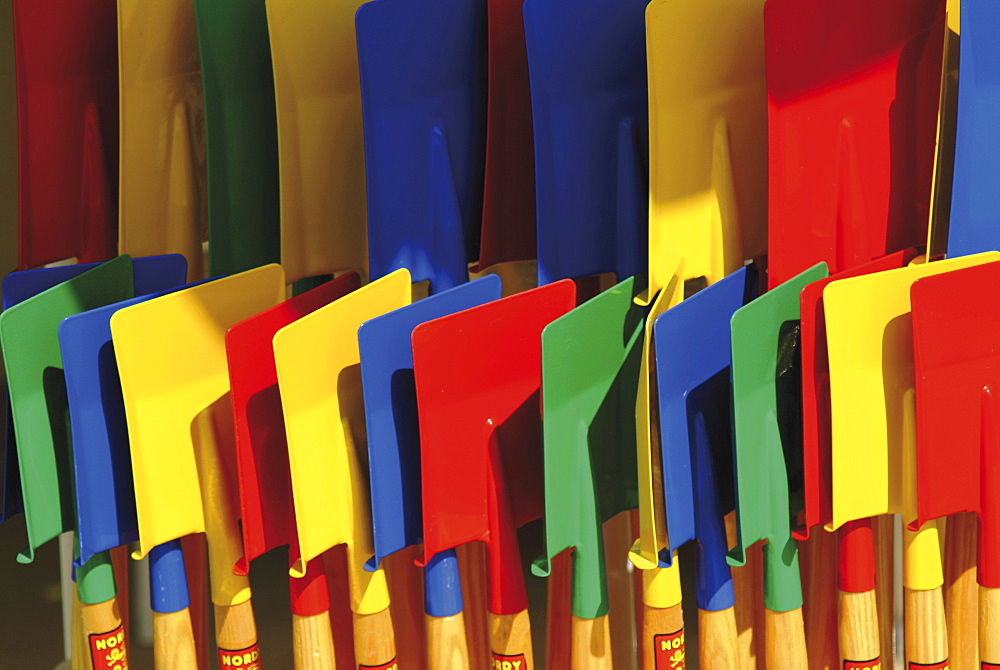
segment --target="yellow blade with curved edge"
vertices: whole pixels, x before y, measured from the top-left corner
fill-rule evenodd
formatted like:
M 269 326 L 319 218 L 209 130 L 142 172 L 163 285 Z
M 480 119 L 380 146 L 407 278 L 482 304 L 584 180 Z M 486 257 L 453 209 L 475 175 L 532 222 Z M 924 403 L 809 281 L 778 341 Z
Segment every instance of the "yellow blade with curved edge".
M 926 263 L 833 282 L 823 290 L 827 335 L 831 393 L 833 512 L 832 530 L 848 521 L 899 512 L 906 523 L 916 518 L 915 463 L 915 407 L 912 332 L 910 317 L 910 287 L 917 279 L 975 265 L 1000 260 L 1000 253 L 992 252 L 937 262 Z M 923 531 L 907 534 L 904 583 L 911 589 L 929 590 L 942 584 L 940 556 L 936 525 L 926 524 Z
M 120 146 L 119 185 L 119 251 L 136 257 L 177 252 L 188 258 L 189 279 L 204 276 L 202 241 L 207 239 L 207 221 L 204 120 L 200 64 L 193 4 L 190 0 L 118 0 L 119 43 Z
M 363 0 L 265 0 L 274 74 L 278 140 L 281 225 L 281 260 L 290 281 L 345 270 L 357 270 L 365 279 L 368 266 L 365 170 L 360 86 L 354 17 Z
M 650 192 L 649 226 L 650 296 L 670 282 L 675 263 L 662 263 L 663 259 L 684 257 L 685 279 L 705 277 L 710 284 L 743 266 L 744 260 L 766 252 L 767 212 L 767 112 L 763 40 L 763 0 L 652 0 L 646 10 L 647 61 L 649 96 Z M 712 48 L 705 49 L 705 35 L 712 35 Z
M 352 611 L 369 615 L 388 608 L 389 599 L 383 570 L 368 572 L 362 566 L 374 554 L 369 491 L 366 436 L 357 330 L 366 321 L 411 303 L 411 277 L 403 268 L 357 290 L 281 329 L 272 339 L 285 424 L 296 521 L 301 555 L 291 570 L 292 576 L 303 577 L 307 564 L 335 545 L 347 544 Z
M 156 546 L 191 533 L 206 532 L 208 537 L 212 600 L 216 605 L 236 605 L 250 597 L 248 578 L 234 575 L 232 568 L 243 555 L 237 522 L 239 505 L 235 486 L 236 464 L 224 333 L 233 325 L 283 301 L 285 293 L 284 273 L 279 265 L 269 265 L 190 288 L 120 310 L 111 317 L 111 329 L 124 400 L 130 443 L 140 538 L 139 551 L 133 555 L 139 559 Z
M 659 428 L 654 423 L 651 408 L 656 402 L 656 391 L 653 386 L 655 378 L 655 362 L 652 337 L 653 327 L 656 318 L 668 309 L 681 302 L 683 298 L 683 263 L 678 263 L 671 274 L 669 282 L 658 293 L 646 318 L 642 360 L 640 365 L 639 384 L 635 414 L 637 443 L 637 459 L 639 507 L 639 537 L 631 549 L 630 559 L 635 566 L 645 570 L 657 568 L 659 563 L 659 551 L 668 547 L 666 521 L 663 505 L 663 479 L 659 440 L 653 438 L 653 431 Z

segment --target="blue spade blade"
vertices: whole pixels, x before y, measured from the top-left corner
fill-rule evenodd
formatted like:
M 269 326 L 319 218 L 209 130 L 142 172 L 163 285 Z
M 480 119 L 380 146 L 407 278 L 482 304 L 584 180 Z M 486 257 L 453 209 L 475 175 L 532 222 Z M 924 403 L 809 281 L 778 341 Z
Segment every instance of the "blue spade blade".
M 757 271 L 751 266 L 740 269 L 658 316 L 653 331 L 659 401 L 665 504 L 670 550 L 675 551 L 686 542 L 696 540 L 700 542 L 697 597 L 699 609 L 715 611 L 732 607 L 735 601 L 727 555 L 724 515 L 734 509 L 733 488 L 730 370 L 732 359 L 729 321 L 736 311 L 756 297 Z
M 614 271 L 620 280 L 647 271 L 648 147 L 648 113 L 644 15 L 648 0 L 526 0 L 523 9 L 531 91 L 534 132 L 539 283 Z
M 5 310 L 46 290 L 96 267 L 100 263 L 90 263 L 13 272 L 4 277 L 0 291 L 0 300 Z M 148 293 L 168 288 L 184 281 L 187 265 L 183 256 L 177 253 L 133 259 L 134 284 L 137 293 Z M 10 406 L 8 400 L 3 459 L 3 492 L 0 498 L 0 522 L 17 513 L 23 512 L 23 506 Z
M 947 256 L 952 257 L 972 254 L 1000 248 L 1000 194 L 995 187 L 1000 179 L 1000 62 L 1000 4 L 989 0 L 961 0 L 962 24 L 960 46 L 960 73 L 954 173 L 948 235 Z
M 429 280 L 434 294 L 468 280 L 467 264 L 478 256 L 484 178 L 486 110 L 486 0 L 375 0 L 358 8 L 356 24 L 363 113 L 368 205 L 368 237 L 371 277 L 376 279 L 404 266 L 410 270 L 414 282 Z

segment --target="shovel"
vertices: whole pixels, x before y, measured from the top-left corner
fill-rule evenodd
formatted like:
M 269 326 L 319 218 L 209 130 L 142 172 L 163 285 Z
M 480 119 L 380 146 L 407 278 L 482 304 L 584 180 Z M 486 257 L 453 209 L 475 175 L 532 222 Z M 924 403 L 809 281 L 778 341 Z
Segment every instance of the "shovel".
M 822 295 L 824 288 L 833 281 L 903 267 L 918 254 L 913 249 L 899 252 L 812 283 L 802 290 L 800 298 L 800 328 L 803 412 L 803 459 L 804 523 L 792 533 L 797 540 L 808 541 L 812 528 L 832 521 L 832 506 L 829 366 Z M 839 624 L 838 629 L 840 661 L 847 664 L 868 665 L 881 662 L 880 626 L 876 596 L 876 563 L 871 519 L 852 521 L 837 534 Z M 882 574 L 882 579 L 891 581 L 891 576 Z
M 759 541 L 764 540 L 765 662 L 768 668 L 807 668 L 807 654 L 802 615 L 802 596 L 797 546 L 792 536 L 793 518 L 802 506 L 801 424 L 794 415 L 800 404 L 801 386 L 798 344 L 799 294 L 804 286 L 827 276 L 826 266 L 820 263 L 737 310 L 730 321 L 732 346 L 733 450 L 737 534 L 739 539 L 727 558 L 731 566 L 745 565 L 747 548 Z
M 365 566 L 373 571 L 385 557 L 422 541 L 420 444 L 417 420 L 417 402 L 414 381 L 411 333 L 422 323 L 500 299 L 501 291 L 499 276 L 488 275 L 471 283 L 459 286 L 365 322 L 358 332 L 368 442 L 374 548 L 374 556 Z M 432 557 L 425 571 L 424 586 L 429 669 L 434 670 L 456 670 L 470 667 L 457 559 L 452 549 Z
M 280 329 L 357 289 L 361 283 L 357 274 L 349 273 L 282 303 L 233 326 L 225 335 L 234 417 L 244 555 L 237 565 L 236 573 L 246 575 L 253 559 L 277 547 L 288 545 L 291 564 L 299 557 L 283 417 L 272 343 L 273 337 Z M 290 579 L 293 641 L 296 668 L 332 668 L 335 664 L 327 580 L 322 561 L 313 561 L 304 577 Z
M 767 125 L 762 10 L 764 0 L 652 0 L 646 12 L 646 36 L 649 83 L 650 194 L 649 201 L 650 295 L 654 294 L 671 279 L 672 266 L 658 261 L 668 258 L 684 258 L 685 279 L 703 278 L 709 285 L 743 266 L 744 260 L 765 254 L 767 245 Z M 705 49 L 706 40 L 711 39 L 712 49 Z
M 1000 665 L 1000 629 L 996 615 L 1000 586 L 996 562 L 1000 552 L 996 512 L 997 434 L 996 390 L 995 385 L 997 363 L 994 339 L 998 331 L 995 282 L 1000 276 L 1000 263 L 990 263 L 919 280 L 911 288 L 917 427 L 916 459 L 917 517 L 911 528 L 918 528 L 927 521 L 961 512 L 976 512 L 979 517 L 978 570 L 979 594 L 979 656 L 984 668 Z M 979 18 L 974 9 L 966 28 L 974 34 L 973 21 Z
M 737 630 L 734 587 L 726 558 L 727 546 L 725 516 L 734 510 L 732 473 L 731 396 L 730 370 L 732 363 L 730 320 L 735 312 L 756 297 L 757 271 L 753 266 L 736 271 L 657 317 L 653 324 L 663 467 L 663 495 L 669 538 L 668 552 L 694 539 L 699 542 L 698 581 L 699 636 L 703 642 L 699 651 L 701 668 L 738 667 Z
M 231 274 L 280 260 L 278 155 L 273 74 L 264 2 L 198 0 L 194 3 L 204 96 L 208 214 L 208 271 L 210 275 Z
M 367 259 L 365 224 L 365 168 L 362 141 L 361 99 L 358 75 L 358 62 L 353 19 L 362 0 L 266 0 L 267 26 L 270 39 L 277 121 L 281 225 L 281 260 L 290 282 L 347 269 L 358 270 L 363 279 L 368 269 L 359 263 Z
M 816 262 L 825 261 L 833 274 L 905 248 L 923 245 L 927 238 L 941 80 L 945 0 L 889 0 L 873 4 L 864 0 L 848 0 L 834 3 L 823 0 L 767 0 L 764 13 L 768 99 L 769 287 L 777 286 Z
M 190 288 L 120 310 L 110 318 L 128 426 L 140 542 L 134 557 L 141 558 L 152 548 L 193 533 L 207 533 L 219 663 L 223 667 L 259 656 L 248 579 L 233 574 L 233 567 L 242 556 L 237 521 L 233 459 L 231 413 L 226 396 L 230 390 L 224 340 L 227 328 L 283 300 L 285 291 L 284 274 L 279 266 L 271 265 Z
M 823 291 L 830 377 L 832 445 L 832 530 L 846 523 L 882 514 L 901 513 L 905 523 L 916 519 L 914 391 L 909 287 L 919 278 L 997 260 L 1000 254 L 991 253 L 881 272 L 831 283 Z M 906 531 L 904 538 L 905 635 L 907 663 L 935 664 L 948 661 L 948 648 L 941 588 L 943 580 L 937 523 L 929 522 L 919 531 Z
M 482 541 L 487 545 L 489 577 L 488 611 L 492 665 L 517 670 L 534 669 L 527 596 L 515 529 L 542 516 L 539 434 L 540 336 L 545 325 L 570 310 L 575 302 L 575 287 L 569 280 L 524 292 L 418 325 L 411 334 L 420 437 L 424 561 L 467 542 Z
M 29 268 L 74 257 L 84 262 L 107 260 L 115 255 L 117 242 L 117 165 L 118 143 L 117 24 L 115 0 L 60 1 L 40 3 L 29 0 L 19 0 L 13 4 L 15 56 L 17 73 L 19 202 L 18 207 L 18 267 Z
M 306 576 L 308 564 L 333 547 L 346 543 L 351 607 L 354 613 L 355 657 L 359 665 L 390 668 L 397 660 L 385 573 L 380 569 L 367 573 L 363 563 L 374 553 L 372 539 L 365 426 L 357 332 L 363 322 L 410 303 L 410 276 L 406 270 L 399 270 L 343 297 L 280 329 L 272 340 L 286 432 L 299 554 L 290 571 L 294 577 Z
M 369 252 L 372 277 L 380 277 L 405 266 L 415 282 L 429 280 L 431 294 L 447 289 L 468 280 L 468 263 L 475 260 L 480 246 L 478 236 L 482 217 L 486 106 L 486 2 L 482 0 L 377 0 L 361 5 L 356 18 L 361 87 L 364 108 L 365 166 L 367 174 Z
M 169 252 L 179 253 L 189 260 L 189 277 L 204 276 L 202 243 L 207 237 L 206 190 L 202 87 L 193 3 L 189 0 L 121 0 L 118 4 L 118 39 L 120 126 L 119 183 L 119 251 L 137 256 Z
M 645 289 L 644 281 L 633 277 L 602 293 L 547 326 L 542 334 L 542 386 L 545 498 L 545 554 L 532 565 L 537 576 L 549 575 L 554 557 L 568 549 L 572 549 L 572 668 L 611 668 L 611 652 L 608 597 L 601 525 L 617 514 L 638 507 L 635 417 L 646 309 L 634 301 Z M 672 653 L 676 636 L 663 636 Z M 679 594 L 674 592 L 668 600 L 679 603 Z
M 647 0 L 526 0 L 523 10 L 531 89 L 534 136 L 539 285 L 563 278 L 580 277 L 613 271 L 619 279 L 631 276 L 647 267 L 647 120 L 648 116 L 644 16 Z

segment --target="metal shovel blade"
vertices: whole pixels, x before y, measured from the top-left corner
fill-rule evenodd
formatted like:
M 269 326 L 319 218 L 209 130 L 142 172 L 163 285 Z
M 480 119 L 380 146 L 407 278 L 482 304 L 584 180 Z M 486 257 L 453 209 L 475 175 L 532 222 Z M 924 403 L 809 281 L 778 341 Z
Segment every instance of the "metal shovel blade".
M 709 284 L 741 268 L 745 259 L 763 255 L 767 249 L 767 110 L 763 40 L 762 0 L 653 0 L 646 11 L 646 35 L 650 98 L 650 212 L 649 216 L 650 294 L 655 294 L 669 279 L 670 267 L 657 267 L 657 259 L 684 258 L 685 279 L 704 277 Z M 713 49 L 704 49 L 705 35 L 712 35 Z M 679 30 L 678 26 L 698 26 Z
M 44 3 L 20 0 L 13 3 L 15 57 L 17 73 L 19 202 L 18 211 L 18 267 L 30 268 L 73 257 L 83 262 L 108 260 L 117 253 L 118 87 L 117 64 L 117 20 L 115 0 L 58 0 Z
M 236 568 L 237 574 L 248 574 L 250 562 L 267 551 L 286 544 L 290 547 L 289 557 L 293 563 L 298 557 L 298 545 L 289 472 L 287 443 L 272 340 L 280 329 L 357 289 L 361 285 L 357 273 L 349 273 L 283 302 L 231 327 L 225 337 L 235 428 L 240 501 L 240 514 L 244 553 Z
M 648 0 L 526 0 L 523 10 L 531 89 L 535 155 L 538 267 L 539 285 L 560 279 L 614 272 L 621 280 L 647 268 L 647 227 L 649 202 L 647 170 L 648 116 L 644 15 Z
M 566 549 L 573 549 L 572 615 L 591 620 L 609 613 L 601 524 L 620 512 L 638 507 L 635 422 L 635 408 L 641 362 L 646 309 L 634 301 L 646 288 L 644 278 L 632 277 L 605 291 L 547 326 L 542 334 L 542 402 L 544 418 L 545 554 L 534 562 L 533 571 L 538 576 L 548 576 L 553 558 Z
M 767 610 L 778 612 L 794 610 L 803 606 L 796 542 L 792 537 L 793 518 L 801 508 L 802 486 L 801 422 L 795 415 L 799 410 L 801 387 L 798 342 L 798 326 L 801 290 L 810 283 L 827 277 L 827 267 L 822 262 L 738 309 L 731 319 L 733 428 L 734 443 L 733 454 L 736 501 L 737 543 L 727 557 L 731 566 L 745 565 L 747 548 L 764 539 L 764 605 Z
M 364 110 L 365 166 L 367 172 L 369 253 L 372 277 L 380 277 L 402 267 L 409 269 L 414 281 L 430 280 L 432 294 L 468 280 L 468 263 L 477 258 L 483 201 L 484 156 L 486 137 L 486 0 L 377 0 L 362 5 L 357 14 L 358 54 Z
M 757 270 L 753 266 L 743 268 L 702 290 L 657 318 L 653 326 L 656 360 L 663 471 L 663 490 L 669 546 L 663 557 L 669 563 L 671 554 L 687 541 L 698 540 L 700 548 L 697 570 L 699 574 L 698 605 L 703 610 L 722 610 L 735 604 L 729 568 L 726 562 L 727 545 L 724 516 L 734 509 L 733 488 L 733 458 L 731 424 L 731 376 L 732 356 L 730 322 L 734 313 L 757 296 Z
M 366 567 L 373 571 L 386 556 L 422 541 L 421 478 L 420 448 L 414 368 L 414 357 L 411 341 L 412 331 L 420 324 L 497 300 L 501 297 L 500 279 L 495 275 L 488 275 L 474 281 L 434 295 L 365 322 L 358 331 L 368 444 L 374 547 L 374 557 L 368 560 Z
M 824 260 L 834 274 L 895 251 L 926 244 L 934 165 L 944 37 L 944 0 L 889 0 L 875 4 L 862 0 L 831 3 L 821 0 L 768 0 L 764 14 L 768 96 L 769 286 L 774 287 L 813 264 Z
M 516 534 L 517 527 L 541 517 L 543 508 L 540 432 L 541 336 L 545 326 L 574 307 L 576 287 L 568 280 L 537 288 L 419 325 L 413 331 L 412 344 L 419 419 L 423 513 L 424 562 L 439 553 L 473 541 L 485 541 L 489 556 L 489 612 L 500 615 L 527 610 L 527 598 Z

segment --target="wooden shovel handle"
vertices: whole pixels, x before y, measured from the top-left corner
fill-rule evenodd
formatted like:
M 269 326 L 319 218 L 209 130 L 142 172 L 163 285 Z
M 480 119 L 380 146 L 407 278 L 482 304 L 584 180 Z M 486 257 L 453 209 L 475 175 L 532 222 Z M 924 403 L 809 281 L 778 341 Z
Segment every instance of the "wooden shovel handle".
M 189 607 L 174 612 L 166 613 L 152 612 L 154 664 L 156 670 L 188 670 L 199 667 L 191 616 Z
M 534 666 L 529 613 L 525 610 L 514 614 L 500 615 L 489 613 L 488 620 L 490 646 L 494 668 L 496 660 L 510 662 L 509 670 L 535 670 Z M 520 662 L 520 666 L 514 664 Z M 507 666 L 501 666 L 506 670 Z
M 981 663 L 1000 664 L 1000 588 L 991 588 L 979 586 L 979 654 Z
M 87 648 L 86 658 L 90 661 L 90 667 L 97 668 L 110 666 L 109 660 L 121 659 L 123 666 L 127 665 L 127 641 L 116 597 L 101 603 L 81 605 L 81 616 Z
M 916 590 L 904 588 L 905 603 L 904 608 L 904 619 L 905 653 L 907 663 L 934 664 L 946 662 L 949 656 L 946 620 L 942 587 L 926 590 Z
M 353 613 L 353 622 L 356 663 L 363 666 L 381 667 L 394 661 L 397 653 L 395 643 L 394 631 L 389 607 L 381 611 L 370 614 Z
M 215 631 L 218 650 L 220 668 L 238 664 L 231 661 L 239 655 L 241 667 L 248 665 L 251 660 L 259 664 L 259 653 L 255 621 L 251 599 L 236 605 L 215 605 Z
M 738 637 L 735 607 L 716 611 L 698 610 L 699 667 L 703 670 L 723 670 L 740 667 L 739 659 L 740 655 L 738 643 Z
M 292 614 L 293 637 L 293 658 L 295 670 L 335 670 L 336 666 L 330 615 L 328 610 L 315 615 L 304 616 Z
M 765 667 L 769 670 L 808 670 L 808 658 L 802 611 L 799 607 L 791 611 L 779 612 L 765 609 Z
M 838 633 L 841 662 L 857 662 L 878 661 L 881 657 L 880 630 L 877 603 L 876 590 L 855 593 L 843 591 L 838 591 L 838 604 L 839 612 Z
M 683 613 L 681 603 L 667 608 L 657 608 L 644 605 L 642 618 L 641 663 L 642 670 L 657 670 L 656 660 L 658 655 L 668 652 L 671 657 L 684 658 L 684 628 Z M 665 645 L 669 648 L 660 650 Z
M 463 611 L 459 611 L 456 615 L 437 617 L 426 615 L 427 652 L 428 670 L 470 670 L 469 652 L 466 636 L 466 625 Z
M 613 666 L 609 616 L 605 615 L 594 619 L 583 619 L 572 615 L 571 634 L 572 639 L 571 650 L 571 669 L 576 670 L 612 670 Z

